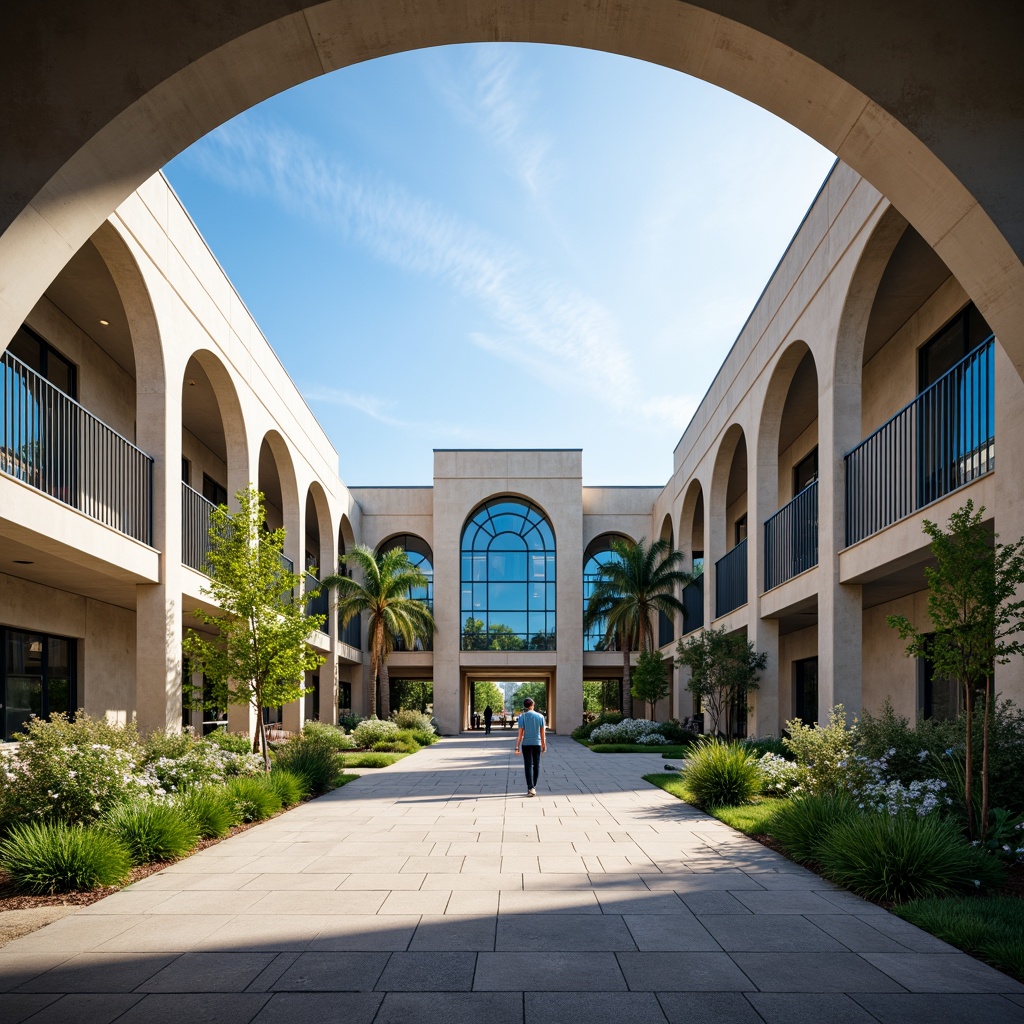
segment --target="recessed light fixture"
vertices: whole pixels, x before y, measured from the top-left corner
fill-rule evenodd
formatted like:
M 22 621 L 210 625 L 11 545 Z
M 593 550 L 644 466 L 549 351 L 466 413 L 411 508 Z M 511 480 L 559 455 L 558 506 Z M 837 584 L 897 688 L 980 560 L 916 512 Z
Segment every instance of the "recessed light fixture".
M 17 559 L 13 560 L 14 564 L 25 565 L 30 565 L 35 563 L 31 560 L 23 560 Z
M 109 326 L 109 321 L 104 319 L 99 319 L 99 323 L 104 326 Z
M 191 387 L 195 387 L 197 382 L 193 379 L 188 379 L 187 384 Z

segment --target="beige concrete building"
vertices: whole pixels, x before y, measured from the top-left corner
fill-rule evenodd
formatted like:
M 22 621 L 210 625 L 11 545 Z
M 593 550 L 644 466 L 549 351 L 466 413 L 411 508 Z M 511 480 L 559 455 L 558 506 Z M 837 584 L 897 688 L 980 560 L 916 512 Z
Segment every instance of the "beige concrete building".
M 395 651 L 391 678 L 433 681 L 435 716 L 446 733 L 469 726 L 474 680 L 545 681 L 551 723 L 565 733 L 582 720 L 582 681 L 620 679 L 622 655 L 601 650 L 582 630 L 585 584 L 614 536 L 668 539 L 702 575 L 682 595 L 688 614 L 657 628 L 664 651 L 708 624 L 744 632 L 769 660 L 745 729 L 751 734 L 776 733 L 788 717 L 816 718 L 837 701 L 853 712 L 889 700 L 909 718 L 952 713 L 956 695 L 923 664 L 907 659 L 885 616 L 898 611 L 925 625 L 923 517 L 941 521 L 970 497 L 1004 539 L 1022 533 L 1024 386 L 1006 352 L 939 255 L 875 188 L 844 163 L 836 164 L 676 448 L 672 479 L 652 488 L 584 487 L 580 451 L 436 451 L 433 487 L 348 489 L 337 454 L 163 177 L 154 176 L 122 203 L 67 263 L 0 354 L 0 664 L 5 737 L 29 714 L 79 707 L 153 729 L 201 719 L 182 712 L 182 636 L 203 596 L 203 562 L 209 509 L 252 481 L 265 493 L 270 524 L 287 529 L 286 555 L 298 568 L 331 567 L 354 543 L 403 547 L 430 572 L 438 631 L 431 650 Z M 340 707 L 367 714 L 367 669 L 358 628 L 342 629 L 325 596 L 314 610 L 328 613 L 328 626 L 310 640 L 326 659 L 303 702 L 280 710 L 286 729 L 306 718 L 334 720 Z M 658 715 L 683 717 L 695 711 L 679 672 Z M 1003 694 L 1024 698 L 1024 668 L 1015 662 L 996 673 Z M 231 727 L 246 726 L 245 713 L 230 709 Z

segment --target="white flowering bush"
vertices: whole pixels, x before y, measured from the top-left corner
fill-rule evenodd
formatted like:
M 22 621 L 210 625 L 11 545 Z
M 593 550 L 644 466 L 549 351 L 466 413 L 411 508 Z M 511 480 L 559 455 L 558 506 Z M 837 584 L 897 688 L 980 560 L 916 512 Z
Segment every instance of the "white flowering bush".
M 395 741 L 400 730 L 395 721 L 374 719 L 367 719 L 359 724 L 352 732 L 352 736 L 359 748 L 368 748 L 381 741 Z
M 889 776 L 889 758 L 897 752 L 891 747 L 881 758 L 873 759 L 857 755 L 851 757 L 845 766 L 850 769 L 850 784 L 847 788 L 862 810 L 893 815 L 910 812 L 922 817 L 951 805 L 953 801 L 947 791 L 948 787 L 946 780 L 933 778 L 912 781 L 908 786 Z
M 393 713 L 392 718 L 400 729 L 421 730 L 425 732 L 434 732 L 431 716 L 414 709 L 403 709 Z
M 761 778 L 761 794 L 776 796 L 783 796 L 792 794 L 800 790 L 806 781 L 807 769 L 796 763 L 771 752 L 767 752 L 757 759 L 757 765 Z
M 594 744 L 639 744 L 660 745 L 668 742 L 661 731 L 658 723 L 643 719 L 633 719 L 627 718 L 618 723 L 608 723 L 593 730 L 590 735 L 590 742 Z
M 175 792 L 192 787 L 221 783 L 230 777 L 256 775 L 265 771 L 261 755 L 250 753 L 241 754 L 223 749 L 213 744 L 198 743 L 179 757 L 160 757 L 145 766 L 155 776 L 160 788 L 167 792 Z

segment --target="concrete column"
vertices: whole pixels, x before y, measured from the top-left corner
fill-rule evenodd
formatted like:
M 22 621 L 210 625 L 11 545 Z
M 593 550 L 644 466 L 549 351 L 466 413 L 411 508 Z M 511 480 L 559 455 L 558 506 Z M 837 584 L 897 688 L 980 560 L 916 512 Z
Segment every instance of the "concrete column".
M 294 506 L 289 502 L 282 485 L 283 514 L 286 532 L 284 548 L 284 554 L 293 560 L 295 572 L 299 574 L 300 580 L 296 600 L 304 602 L 307 582 L 305 574 L 305 502 L 304 495 L 300 495 Z M 282 729 L 296 733 L 300 732 L 305 718 L 305 695 L 300 697 L 282 707 Z M 308 673 L 305 678 L 308 683 Z
M 779 734 L 779 625 L 777 619 L 765 619 L 760 616 L 760 596 L 764 588 L 764 521 L 778 509 L 778 490 L 777 432 L 772 431 L 770 445 L 760 444 L 760 437 L 748 446 L 748 529 L 747 534 L 748 614 L 748 638 L 757 653 L 767 655 L 767 666 L 760 674 L 758 690 L 751 694 L 749 702 L 752 708 L 748 720 L 748 736 L 774 736 Z
M 996 487 L 995 529 L 1001 543 L 1011 543 L 1024 536 L 1024 453 L 1019 442 L 1020 425 L 1024 420 L 1024 385 L 1002 347 L 998 343 L 995 348 L 996 382 L 995 415 Z M 1015 657 L 1006 664 L 997 664 L 995 671 L 995 688 L 1001 699 L 1010 699 L 1019 706 L 1024 704 L 1024 657 Z
M 332 724 L 338 724 L 338 700 L 340 635 L 338 627 L 337 602 L 337 592 L 331 592 L 329 598 L 328 634 L 330 639 L 329 653 L 326 661 L 320 670 L 320 720 Z
M 818 721 L 827 722 L 831 706 L 842 703 L 850 720 L 862 710 L 862 595 L 860 585 L 844 585 L 839 582 L 839 552 L 845 545 L 845 473 L 844 454 L 860 440 L 861 391 L 859 383 L 838 385 L 826 380 L 825 389 L 819 397 L 819 589 L 818 602 L 819 694 Z

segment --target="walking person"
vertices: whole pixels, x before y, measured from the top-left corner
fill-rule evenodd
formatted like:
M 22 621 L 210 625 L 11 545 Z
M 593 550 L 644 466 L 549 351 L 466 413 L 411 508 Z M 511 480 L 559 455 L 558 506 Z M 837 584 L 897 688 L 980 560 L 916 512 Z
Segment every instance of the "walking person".
M 485 735 L 489 735 L 491 731 L 492 720 L 493 716 L 493 708 L 488 704 L 484 711 Z
M 536 797 L 536 786 L 539 776 L 541 754 L 546 751 L 546 723 L 543 715 L 534 710 L 534 700 L 527 697 L 524 701 L 524 710 L 518 717 L 519 729 L 516 744 L 515 753 L 523 756 L 528 797 Z

